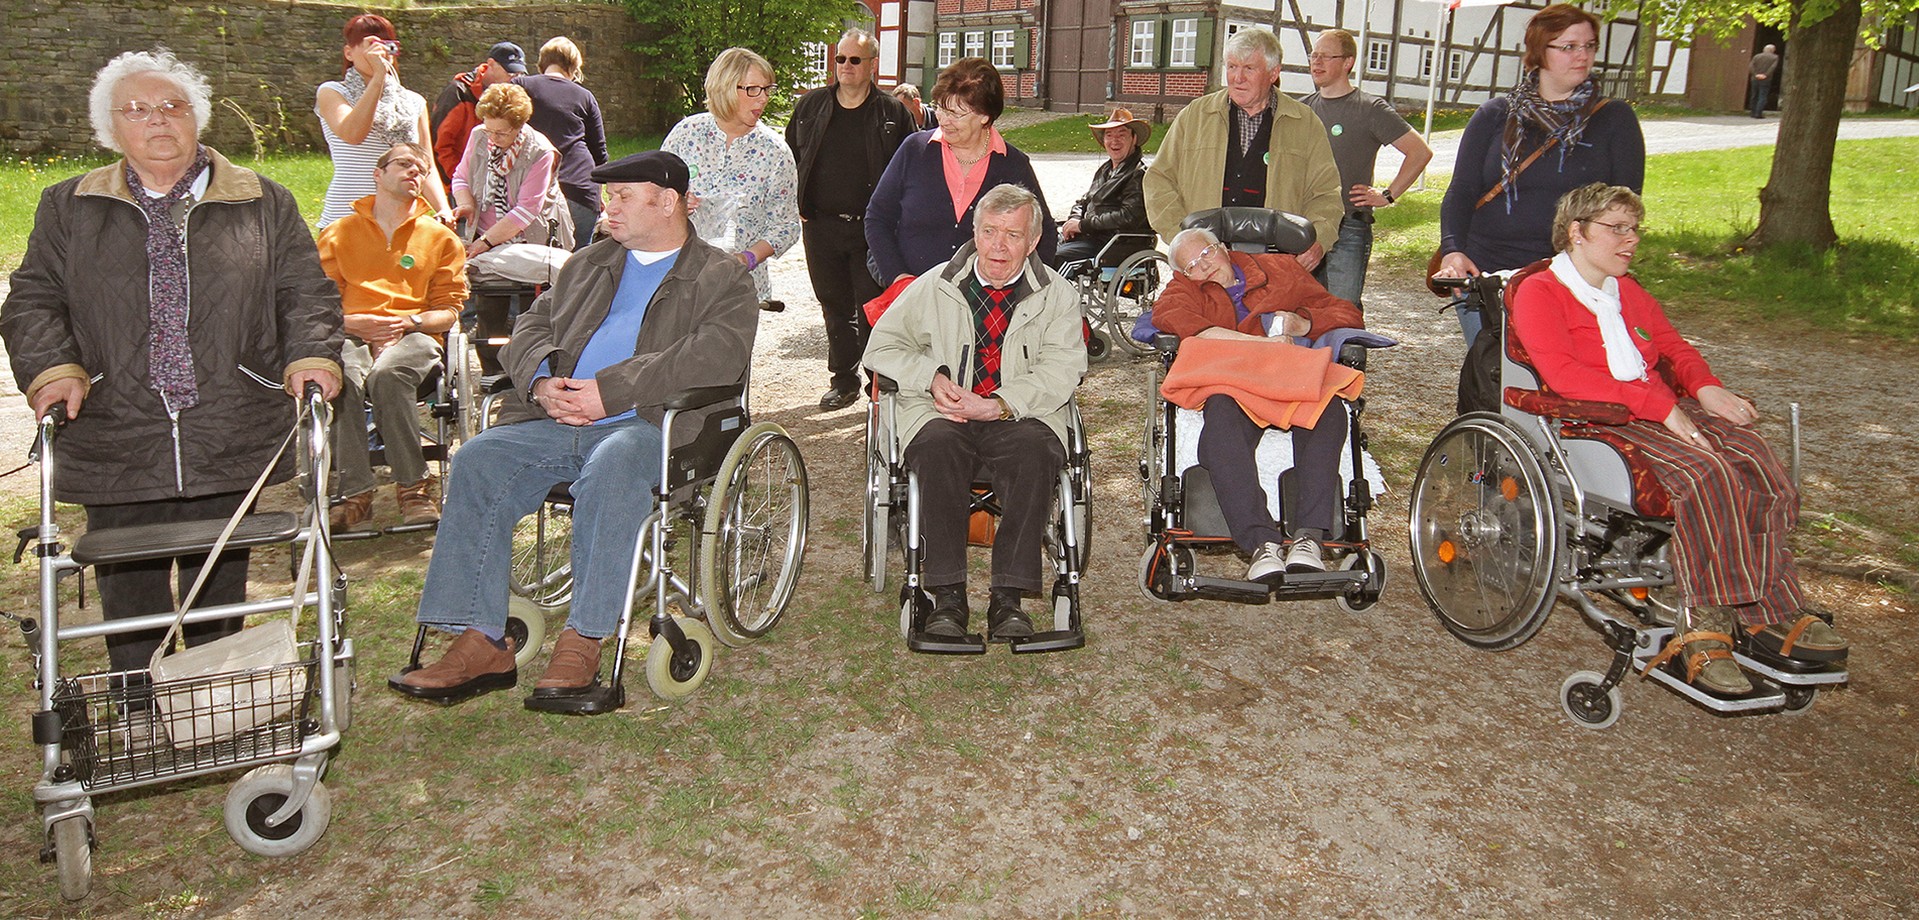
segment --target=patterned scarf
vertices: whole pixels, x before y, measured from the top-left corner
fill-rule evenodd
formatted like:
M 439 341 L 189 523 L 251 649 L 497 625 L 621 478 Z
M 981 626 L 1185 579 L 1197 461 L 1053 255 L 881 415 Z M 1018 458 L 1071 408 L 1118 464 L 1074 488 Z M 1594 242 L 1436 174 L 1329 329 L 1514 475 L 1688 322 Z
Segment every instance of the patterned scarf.
M 524 142 L 526 129 L 522 126 L 521 133 L 511 145 L 497 146 L 488 138 L 488 154 L 486 184 L 484 198 L 498 219 L 504 218 L 515 206 L 515 195 L 508 182 L 508 176 L 514 167 L 520 149 Z
M 383 151 L 398 143 L 416 141 L 419 112 L 414 109 L 409 98 L 402 95 L 403 89 L 396 74 L 389 74 L 384 84 L 369 133 L 361 145 L 372 145 Z M 349 105 L 357 105 L 367 89 L 365 78 L 356 70 L 350 68 L 340 81 L 346 89 L 345 97 Z
M 1563 171 L 1566 156 L 1579 142 L 1591 114 L 1590 106 L 1599 96 L 1597 80 L 1589 76 L 1567 99 L 1547 102 L 1539 93 L 1540 70 L 1536 69 L 1527 73 L 1508 96 L 1509 110 L 1502 141 L 1503 195 L 1509 215 L 1517 198 L 1517 172 L 1530 150 L 1558 138 L 1559 169 Z M 1537 141 L 1529 148 L 1524 142 L 1529 133 L 1537 134 Z
M 191 168 L 163 197 L 150 196 L 130 163 L 123 167 L 133 200 L 146 216 L 148 229 L 146 249 L 150 267 L 149 370 L 151 386 L 160 393 L 171 411 L 191 409 L 199 402 L 188 330 L 189 290 L 183 220 L 192 185 L 211 162 L 205 148 L 201 147 Z

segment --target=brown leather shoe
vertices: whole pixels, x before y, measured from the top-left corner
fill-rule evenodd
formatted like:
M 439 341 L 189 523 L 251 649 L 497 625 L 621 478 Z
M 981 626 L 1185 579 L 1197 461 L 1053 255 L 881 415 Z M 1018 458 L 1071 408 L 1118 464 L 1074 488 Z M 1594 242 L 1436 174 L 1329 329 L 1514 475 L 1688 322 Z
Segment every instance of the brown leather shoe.
M 345 498 L 329 510 L 330 529 L 337 533 L 352 533 L 369 532 L 377 529 L 372 520 L 373 490 Z
M 513 686 L 518 682 L 512 638 L 505 639 L 503 649 L 477 630 L 467 629 L 456 637 L 443 657 L 433 664 L 389 678 L 389 686 L 398 692 L 418 698 L 450 702 Z
M 535 697 L 548 697 L 579 694 L 587 691 L 596 685 L 600 662 L 601 640 L 583 637 L 570 626 L 562 631 L 556 641 L 547 668 L 535 686 Z
M 429 475 L 412 484 L 395 483 L 394 488 L 403 523 L 410 526 L 437 523 L 440 519 L 440 510 L 434 495 L 435 479 Z

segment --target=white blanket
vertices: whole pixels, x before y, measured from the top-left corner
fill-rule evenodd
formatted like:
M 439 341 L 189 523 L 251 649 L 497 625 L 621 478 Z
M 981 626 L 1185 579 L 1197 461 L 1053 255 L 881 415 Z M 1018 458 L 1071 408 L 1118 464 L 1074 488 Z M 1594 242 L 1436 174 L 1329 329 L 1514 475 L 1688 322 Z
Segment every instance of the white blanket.
M 1255 453 L 1261 482 L 1267 485 L 1268 509 L 1274 520 L 1281 520 L 1280 494 L 1276 486 L 1282 473 L 1293 466 L 1292 440 L 1286 431 L 1270 430 L 1262 438 Z M 1174 472 L 1183 475 L 1186 470 L 1198 465 L 1197 445 L 1203 422 L 1201 411 L 1182 409 L 1177 410 L 1174 435 L 1177 448 Z M 1369 451 L 1362 451 L 1364 474 L 1375 497 L 1384 494 L 1387 488 L 1380 469 Z M 1350 450 L 1341 450 L 1339 475 L 1343 494 L 1352 475 Z

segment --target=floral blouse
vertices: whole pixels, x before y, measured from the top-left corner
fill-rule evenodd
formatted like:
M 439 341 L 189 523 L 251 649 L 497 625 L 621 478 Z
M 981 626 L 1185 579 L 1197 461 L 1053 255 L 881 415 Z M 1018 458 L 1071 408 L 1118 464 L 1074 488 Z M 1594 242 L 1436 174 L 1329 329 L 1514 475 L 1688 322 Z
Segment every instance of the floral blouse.
M 681 120 L 667 136 L 660 149 L 676 154 L 688 164 L 692 174 L 690 193 L 701 200 L 691 217 L 696 231 L 703 239 L 729 253 L 739 253 L 762 239 L 774 248 L 774 258 L 787 252 L 800 238 L 800 218 L 797 202 L 797 171 L 792 152 L 780 135 L 762 124 L 730 143 L 711 113 L 700 113 Z M 763 262 L 752 272 L 760 299 L 772 297 L 767 264 Z

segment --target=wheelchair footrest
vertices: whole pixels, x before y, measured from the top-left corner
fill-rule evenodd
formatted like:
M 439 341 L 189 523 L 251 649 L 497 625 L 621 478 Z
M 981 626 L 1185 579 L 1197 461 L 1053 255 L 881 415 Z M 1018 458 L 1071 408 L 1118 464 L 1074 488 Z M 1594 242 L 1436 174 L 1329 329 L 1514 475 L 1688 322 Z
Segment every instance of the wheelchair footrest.
M 1082 648 L 1086 641 L 1083 631 L 1075 629 L 1039 632 L 1029 637 L 1009 642 L 1009 651 L 1014 654 L 1042 653 L 1072 650 Z
M 1743 668 L 1785 685 L 1804 686 L 1836 685 L 1848 682 L 1849 676 L 1843 661 L 1827 663 L 1811 662 L 1781 657 L 1759 648 L 1754 644 L 1746 648 L 1734 648 L 1734 661 Z
M 70 558 L 83 565 L 112 564 L 203 553 L 210 550 L 227 523 L 226 519 L 149 524 L 87 532 L 75 541 Z M 290 542 L 300 533 L 297 517 L 292 512 L 272 512 L 246 515 L 226 543 L 227 550 Z
M 1190 594 L 1204 599 L 1227 601 L 1248 604 L 1266 604 L 1272 597 L 1270 586 L 1260 582 L 1196 575 L 1191 578 Z
M 927 654 L 974 655 L 984 654 L 986 650 L 986 640 L 981 634 L 971 634 L 957 638 L 931 635 L 916 629 L 910 632 L 907 639 L 908 649 L 914 652 Z
M 596 682 L 589 690 L 575 695 L 542 697 L 537 695 L 531 695 L 524 700 L 523 707 L 530 711 L 569 715 L 596 715 L 616 711 L 625 703 L 623 688 L 620 684 L 607 685 Z
M 437 530 L 438 521 L 417 524 L 398 524 L 383 528 L 381 532 L 387 534 L 401 534 Z
M 1334 597 L 1344 594 L 1352 587 L 1365 585 L 1368 575 L 1358 569 L 1318 572 L 1286 573 L 1280 582 L 1272 586 L 1272 596 L 1278 600 L 1312 599 Z

